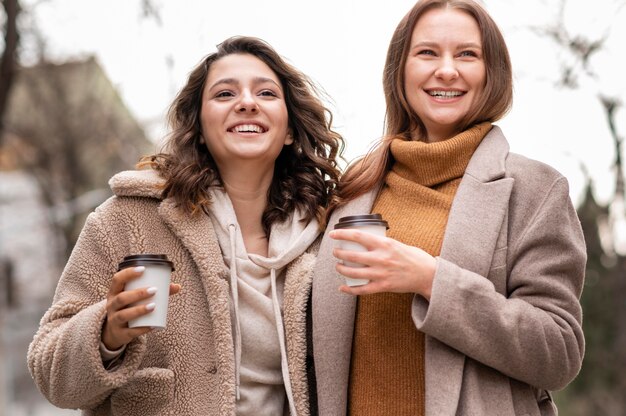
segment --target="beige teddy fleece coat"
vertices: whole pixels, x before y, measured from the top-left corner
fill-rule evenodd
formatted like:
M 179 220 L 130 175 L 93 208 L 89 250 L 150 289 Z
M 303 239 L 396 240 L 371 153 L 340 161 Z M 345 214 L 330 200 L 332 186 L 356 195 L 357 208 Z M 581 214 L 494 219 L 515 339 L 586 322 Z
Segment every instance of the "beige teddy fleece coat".
M 173 200 L 160 198 L 159 184 L 163 181 L 152 171 L 136 171 L 115 176 L 111 181 L 114 196 L 100 206 L 89 217 L 59 282 L 51 307 L 44 316 L 28 351 L 28 365 L 34 381 L 43 394 L 58 407 L 83 409 L 84 415 L 233 415 L 235 411 L 235 382 L 233 341 L 229 299 L 228 275 L 210 218 L 203 214 L 191 218 L 177 207 Z M 124 256 L 138 253 L 165 253 L 175 264 L 172 282 L 182 284 L 182 292 L 170 298 L 167 328 L 138 337 L 127 346 L 121 364 L 110 372 L 104 368 L 99 350 L 102 324 L 105 318 L 106 297 L 112 277 Z M 298 415 L 309 415 L 306 358 L 306 309 L 310 291 L 315 254 L 305 253 L 287 266 L 283 300 L 285 335 L 291 386 Z

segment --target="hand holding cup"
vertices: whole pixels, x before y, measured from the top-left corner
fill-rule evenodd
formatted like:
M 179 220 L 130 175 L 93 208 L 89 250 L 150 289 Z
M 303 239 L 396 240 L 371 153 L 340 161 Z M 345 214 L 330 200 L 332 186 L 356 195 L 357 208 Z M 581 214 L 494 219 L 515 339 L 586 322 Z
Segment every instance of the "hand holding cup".
M 337 271 L 346 278 L 346 284 L 338 289 L 345 293 L 355 295 L 361 295 L 386 292 L 419 294 L 426 299 L 430 299 L 437 263 L 435 258 L 420 248 L 402 243 L 379 232 L 375 233 L 365 228 L 339 225 L 344 222 L 349 225 L 353 225 L 357 218 L 347 216 L 348 220 L 340 221 L 330 233 L 330 237 L 338 241 L 333 253 L 339 261 L 335 266 Z M 372 221 L 383 221 L 379 216 Z
M 381 214 L 367 214 L 363 215 L 348 216 L 340 218 L 334 228 L 335 230 L 342 229 L 354 229 L 382 237 L 386 236 L 386 230 L 389 228 L 387 222 L 383 220 Z M 338 240 L 338 247 L 343 250 L 362 252 L 369 251 L 365 246 L 353 240 Z M 347 286 L 359 286 L 369 283 L 368 279 L 351 278 L 346 276 L 345 278 Z M 362 268 L 367 266 L 367 265 L 347 260 L 342 260 L 344 266 Z
M 128 343 L 138 336 L 146 333 L 154 329 L 164 329 L 166 323 L 169 295 L 175 294 L 180 291 L 180 285 L 170 283 L 170 277 L 173 267 L 165 255 L 136 255 L 126 257 L 113 277 L 107 297 L 107 314 L 102 333 L 102 341 L 108 349 L 115 350 Z

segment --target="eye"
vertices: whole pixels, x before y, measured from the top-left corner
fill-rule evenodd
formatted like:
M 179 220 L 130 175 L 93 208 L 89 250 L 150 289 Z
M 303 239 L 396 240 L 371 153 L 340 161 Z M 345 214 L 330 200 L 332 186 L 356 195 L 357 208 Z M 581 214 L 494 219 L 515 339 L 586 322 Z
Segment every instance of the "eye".
M 261 91 L 260 91 L 258 95 L 260 96 L 269 97 L 276 97 L 279 95 L 273 91 L 269 89 L 265 89 Z
M 460 52 L 458 56 L 463 58 L 464 57 L 478 58 L 478 54 L 476 51 L 470 50 L 466 50 L 461 52 Z
M 234 93 L 232 91 L 228 90 L 223 90 L 225 91 L 219 91 L 219 92 L 215 94 L 215 98 L 224 98 L 233 97 L 234 95 Z
M 437 56 L 435 52 L 436 51 L 434 51 L 430 49 L 421 49 L 423 50 L 418 50 L 417 55 L 435 56 Z

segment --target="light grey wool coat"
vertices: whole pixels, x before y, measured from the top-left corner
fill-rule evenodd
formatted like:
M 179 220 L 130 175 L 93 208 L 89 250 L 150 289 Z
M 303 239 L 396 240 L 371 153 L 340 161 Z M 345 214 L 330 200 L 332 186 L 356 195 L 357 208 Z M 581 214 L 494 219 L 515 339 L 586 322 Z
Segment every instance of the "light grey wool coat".
M 235 415 L 235 385 L 233 341 L 229 303 L 228 275 L 210 218 L 204 214 L 193 217 L 184 214 L 171 199 L 160 200 L 159 184 L 163 182 L 151 171 L 125 172 L 114 177 L 111 182 L 115 195 L 90 215 L 61 278 L 51 307 L 45 315 L 28 351 L 28 364 L 36 385 L 54 405 L 65 408 L 82 408 L 85 415 Z M 106 371 L 98 351 L 105 314 L 106 297 L 112 277 L 124 256 L 138 253 L 165 253 L 176 265 L 171 281 L 182 285 L 182 291 L 170 298 L 167 328 L 138 337 L 127 346 L 121 364 L 112 371 Z M 283 303 L 286 344 L 292 389 L 298 415 L 309 415 L 309 398 L 306 369 L 306 316 L 315 254 L 306 252 L 287 266 Z
M 427 416 L 500 416 L 517 415 L 538 416 L 557 414 L 548 391 L 564 388 L 579 372 L 584 352 L 584 339 L 581 326 L 582 314 L 579 299 L 583 285 L 586 260 L 586 251 L 579 220 L 571 202 L 566 179 L 552 168 L 509 152 L 508 143 L 498 127 L 493 127 L 478 147 L 470 161 L 453 201 L 436 270 L 430 302 L 416 295 L 412 305 L 412 318 L 417 329 L 425 333 L 425 403 Z M 347 398 L 356 298 L 336 290 L 344 279 L 333 269 L 336 261 L 332 255 L 333 241 L 324 235 L 316 266 L 312 294 L 313 324 L 313 340 L 319 411 L 322 416 L 346 415 Z M 332 215 L 329 231 L 341 216 L 370 213 L 376 194 L 371 192 L 347 204 Z

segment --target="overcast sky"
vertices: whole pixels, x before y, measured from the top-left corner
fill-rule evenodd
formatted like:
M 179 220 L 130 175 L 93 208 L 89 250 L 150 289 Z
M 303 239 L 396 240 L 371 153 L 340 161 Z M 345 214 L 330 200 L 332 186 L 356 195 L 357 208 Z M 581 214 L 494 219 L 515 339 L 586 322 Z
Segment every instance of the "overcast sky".
M 231 35 L 253 35 L 268 41 L 277 51 L 321 86 L 332 100 L 329 104 L 335 116 L 335 127 L 347 140 L 346 157 L 350 159 L 363 153 L 382 133 L 384 110 L 381 77 L 388 42 L 398 22 L 415 2 L 411 0 L 378 1 L 326 0 L 307 2 L 283 0 L 251 1 L 155 0 L 160 18 L 142 18 L 141 0 L 49 0 L 36 5 L 35 21 L 45 35 L 50 56 L 56 60 L 95 55 L 131 110 L 140 122 L 149 124 L 149 133 L 155 141 L 165 133 L 162 123 L 164 112 L 191 69 L 201 58 L 215 49 L 215 45 Z M 565 90 L 555 87 L 562 63 L 569 58 L 545 37 L 538 36 L 532 29 L 554 22 L 557 16 L 559 0 L 485 0 L 486 6 L 503 31 L 511 52 L 515 76 L 515 96 L 513 111 L 499 123 L 515 151 L 551 164 L 568 177 L 576 203 L 584 182 L 580 164 L 584 163 L 595 183 L 598 197 L 603 201 L 613 194 L 613 181 L 610 168 L 614 156 L 612 143 L 597 93 L 626 98 L 626 65 L 623 42 L 626 37 L 626 12 L 623 0 L 568 1 L 565 11 L 565 23 L 570 32 L 595 39 L 607 35 L 606 48 L 591 61 L 600 79 L 582 78 L 578 90 Z M 618 115 L 618 129 L 626 135 L 626 119 L 623 109 Z M 26 6 L 35 0 L 23 0 Z

